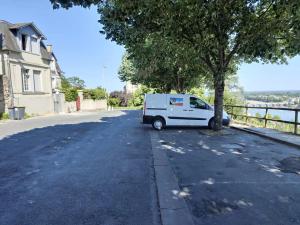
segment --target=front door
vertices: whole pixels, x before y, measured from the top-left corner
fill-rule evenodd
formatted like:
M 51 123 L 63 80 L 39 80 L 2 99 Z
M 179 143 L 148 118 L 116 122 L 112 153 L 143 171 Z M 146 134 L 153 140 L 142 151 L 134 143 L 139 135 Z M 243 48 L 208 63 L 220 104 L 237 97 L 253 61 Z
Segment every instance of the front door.
M 210 108 L 205 102 L 198 98 L 194 97 L 190 97 L 189 100 L 189 110 L 188 112 L 190 120 L 190 125 L 197 126 L 207 126 L 210 118 L 213 116 L 213 112 Z

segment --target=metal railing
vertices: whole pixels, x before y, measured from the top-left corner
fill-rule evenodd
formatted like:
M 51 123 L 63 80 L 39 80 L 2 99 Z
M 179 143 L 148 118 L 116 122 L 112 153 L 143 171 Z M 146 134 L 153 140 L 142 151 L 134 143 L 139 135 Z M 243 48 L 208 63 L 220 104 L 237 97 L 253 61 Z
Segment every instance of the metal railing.
M 294 127 L 294 134 L 297 134 L 298 132 L 298 126 L 300 125 L 299 120 L 298 121 L 300 109 L 290 108 L 283 108 L 269 107 L 253 106 L 229 105 L 225 105 L 226 110 L 227 108 L 227 113 L 231 115 L 233 117 L 241 117 L 246 118 L 246 123 L 247 123 L 249 118 L 252 118 L 260 120 L 264 120 L 264 127 L 268 127 L 267 126 L 268 121 L 278 122 L 281 123 L 292 124 Z M 294 112 L 294 121 L 281 120 L 281 119 L 268 118 L 268 111 L 271 110 L 276 110 L 289 111 Z M 260 117 L 249 115 L 248 114 L 248 109 L 260 109 L 265 110 L 265 114 L 264 117 Z M 234 111 L 235 108 L 245 109 L 245 114 L 235 114 Z

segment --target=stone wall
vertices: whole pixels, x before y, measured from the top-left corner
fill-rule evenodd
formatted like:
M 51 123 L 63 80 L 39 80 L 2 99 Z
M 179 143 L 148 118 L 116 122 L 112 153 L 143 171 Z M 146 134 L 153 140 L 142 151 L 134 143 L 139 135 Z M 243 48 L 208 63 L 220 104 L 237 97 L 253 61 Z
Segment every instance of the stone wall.
M 105 100 L 97 100 L 87 99 L 83 99 L 85 100 L 81 101 L 81 109 L 82 111 L 97 110 L 103 110 L 107 109 L 107 101 Z
M 0 113 L 6 112 L 8 107 L 10 106 L 10 100 L 9 85 L 9 81 L 7 76 L 5 75 L 0 75 Z
M 77 101 L 72 101 L 74 102 L 65 102 L 64 105 L 64 111 L 65 113 L 69 113 L 76 112 L 77 111 L 76 102 Z

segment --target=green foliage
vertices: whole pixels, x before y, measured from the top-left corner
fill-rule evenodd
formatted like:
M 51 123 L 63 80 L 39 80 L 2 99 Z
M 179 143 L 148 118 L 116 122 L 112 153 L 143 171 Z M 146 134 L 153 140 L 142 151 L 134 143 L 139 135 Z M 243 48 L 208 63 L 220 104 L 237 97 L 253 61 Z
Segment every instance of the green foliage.
M 0 120 L 4 120 L 9 119 L 9 114 L 7 113 L 0 113 Z
M 121 103 L 120 99 L 116 98 L 109 98 L 108 101 L 108 105 L 111 106 L 116 107 L 120 106 L 120 101 Z
M 76 101 L 78 96 L 78 94 L 77 89 L 73 88 L 68 88 L 63 90 L 65 95 L 65 100 L 68 102 Z
M 207 0 L 180 0 L 176 1 L 156 0 L 125 1 L 113 0 L 106 1 L 96 0 L 51 0 L 55 8 L 62 7 L 68 8 L 78 4 L 88 8 L 92 3 L 98 5 L 98 11 L 101 15 L 100 21 L 107 38 L 125 46 L 135 59 L 143 59 L 136 68 L 141 68 L 144 74 L 156 74 L 159 79 L 166 74 L 176 74 L 178 79 L 184 81 L 187 75 L 197 76 L 201 73 L 196 69 L 197 73 L 186 73 L 180 71 L 185 69 L 185 61 L 188 68 L 192 68 L 196 65 L 200 65 L 209 83 L 213 85 L 215 92 L 214 102 L 215 106 L 215 129 L 221 129 L 222 122 L 223 100 L 226 76 L 235 71 L 238 63 L 243 62 L 249 63 L 262 61 L 268 63 L 284 63 L 287 57 L 292 57 L 299 53 L 300 49 L 299 33 L 300 27 L 300 1 L 296 0 L 286 1 L 278 1 L 256 0 L 249 1 L 239 0 L 231 1 Z M 179 91 L 183 90 L 182 82 L 178 82 Z M 187 50 L 192 55 L 184 54 Z M 166 78 L 158 80 L 167 82 Z M 164 65 L 168 65 L 166 73 Z M 180 51 L 175 51 L 178 46 Z M 153 50 L 154 45 L 158 48 Z M 192 57 L 196 56 L 194 61 Z
M 151 89 L 147 87 L 143 86 L 141 87 L 137 90 L 135 92 L 129 100 L 128 105 L 131 106 L 142 106 L 144 101 L 144 98 L 145 94 L 149 93 L 153 93 L 154 91 Z
M 68 80 L 64 75 L 61 75 L 61 87 L 63 90 L 69 88 L 71 88 L 71 85 Z
M 79 89 L 83 89 L 85 86 L 85 81 L 76 76 L 72 76 L 74 77 L 70 77 L 66 78 L 68 83 L 69 83 L 72 88 Z
M 32 117 L 33 116 L 25 112 L 24 119 L 28 119 Z
M 196 96 L 202 99 L 206 99 L 205 93 L 205 89 L 201 88 L 192 88 L 188 93 Z
M 129 99 L 131 99 L 132 95 L 130 94 L 126 94 L 125 92 L 121 91 L 114 91 L 110 93 L 110 98 L 118 98 L 120 101 L 120 106 L 123 107 L 127 107 L 128 105 Z
M 94 89 L 84 89 L 83 91 L 83 95 L 84 99 L 88 99 L 99 100 L 106 99 L 106 91 L 105 89 L 101 87 L 98 87 Z

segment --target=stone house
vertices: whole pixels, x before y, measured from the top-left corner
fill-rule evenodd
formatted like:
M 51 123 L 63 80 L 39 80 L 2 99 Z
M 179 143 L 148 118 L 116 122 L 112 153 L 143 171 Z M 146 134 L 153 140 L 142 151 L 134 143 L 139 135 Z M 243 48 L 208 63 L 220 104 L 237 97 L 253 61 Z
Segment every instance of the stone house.
M 47 39 L 42 32 L 36 27 L 34 23 L 20 23 L 14 24 L 0 20 L 0 112 L 7 112 L 9 107 L 25 107 L 26 113 L 31 114 L 39 114 L 39 115 L 51 113 L 55 112 L 54 105 L 54 100 L 53 93 L 58 91 L 60 84 L 60 76 L 62 73 L 58 65 L 57 60 L 52 50 L 52 46 L 46 46 L 43 41 Z

